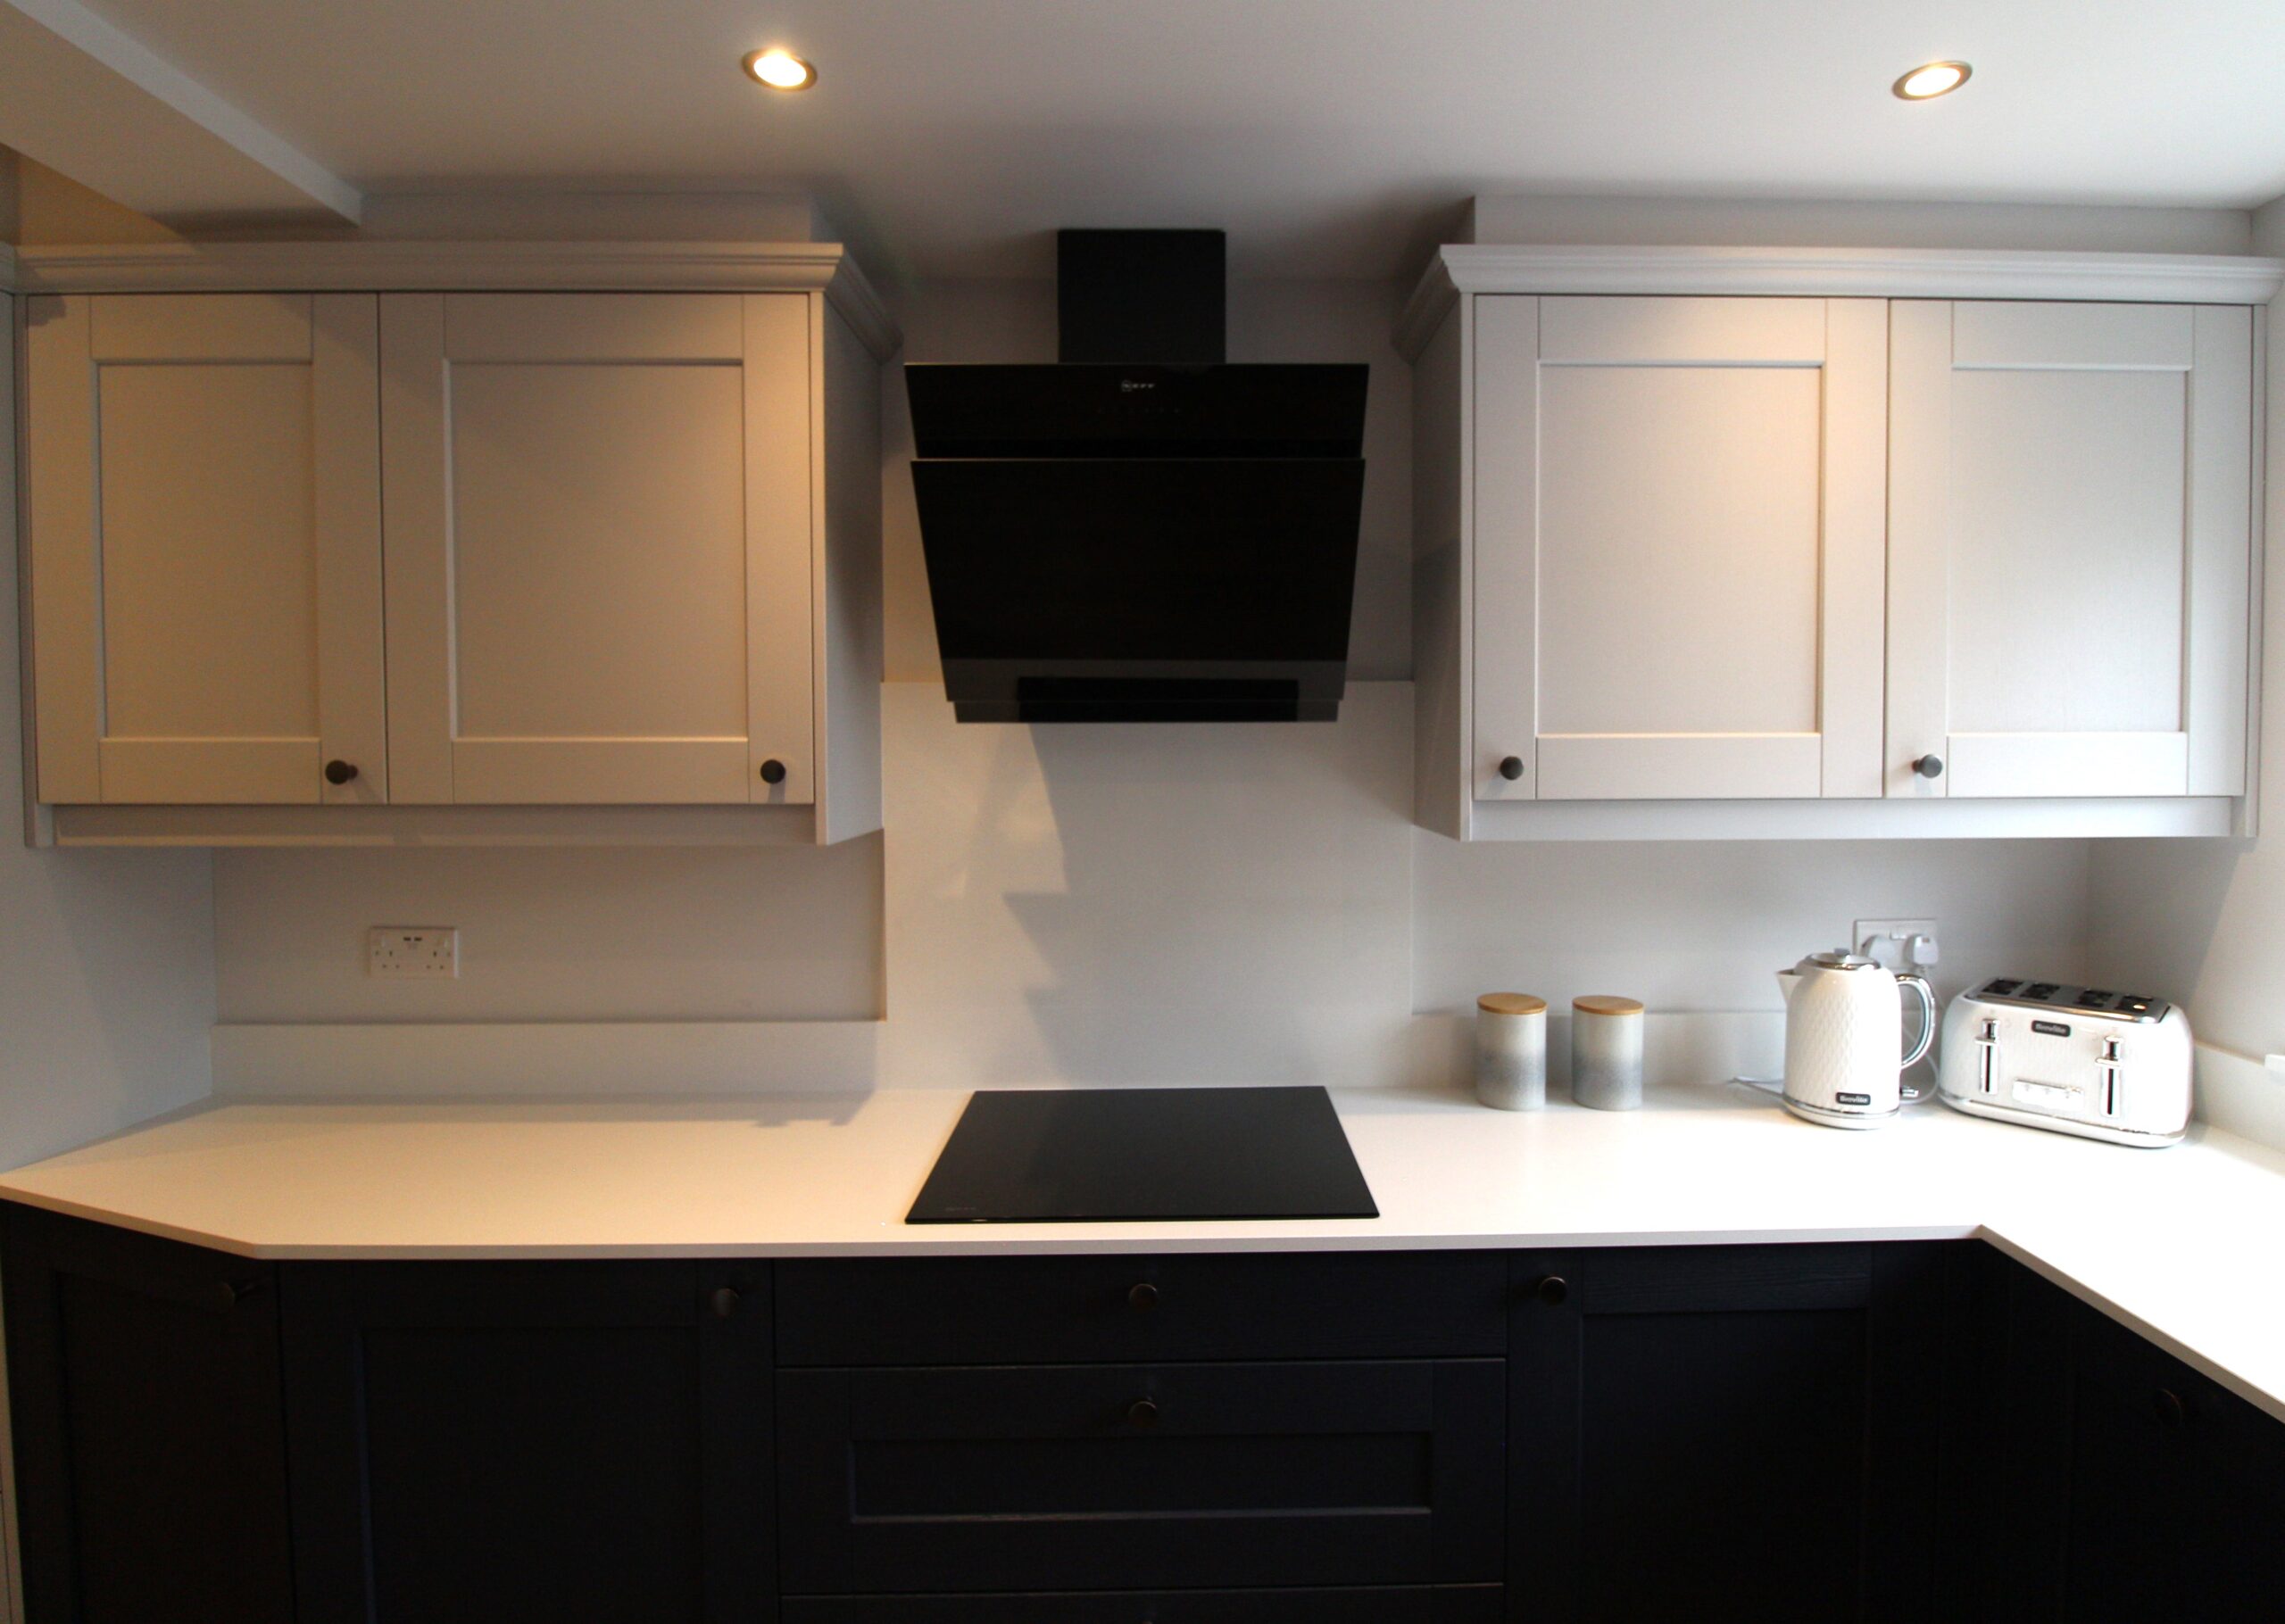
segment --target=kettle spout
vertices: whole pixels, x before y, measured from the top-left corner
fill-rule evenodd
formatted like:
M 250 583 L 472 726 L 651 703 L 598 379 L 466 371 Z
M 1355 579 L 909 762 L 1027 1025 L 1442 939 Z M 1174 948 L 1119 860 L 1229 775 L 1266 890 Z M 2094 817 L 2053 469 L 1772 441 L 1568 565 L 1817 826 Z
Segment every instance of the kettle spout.
M 1801 980 L 1798 968 L 1787 968 L 1775 973 L 1782 994 L 1789 1005 Z

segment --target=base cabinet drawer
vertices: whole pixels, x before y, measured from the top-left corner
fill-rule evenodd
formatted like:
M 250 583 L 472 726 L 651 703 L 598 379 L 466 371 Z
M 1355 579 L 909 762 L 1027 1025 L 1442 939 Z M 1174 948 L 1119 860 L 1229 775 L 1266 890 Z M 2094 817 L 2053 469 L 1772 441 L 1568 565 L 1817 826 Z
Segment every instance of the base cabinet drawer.
M 1503 1591 L 1498 1584 L 1437 1587 L 1146 1591 L 1083 1593 L 788 1597 L 782 1606 L 781 1624 L 1500 1624 L 1504 1615 Z
M 1407 1358 L 1498 1355 L 1505 1352 L 1505 1265 L 1500 1253 L 1483 1252 L 1198 1255 L 1014 1258 L 921 1258 L 791 1261 L 777 1265 L 777 1346 L 781 1364 L 804 1366 L 1001 1364 L 1175 1360 Z
M 1498 1360 L 784 1371 L 779 1377 L 782 1576 L 792 1595 L 1402 1585 L 1496 1581 L 1501 1575 L 1504 1367 Z

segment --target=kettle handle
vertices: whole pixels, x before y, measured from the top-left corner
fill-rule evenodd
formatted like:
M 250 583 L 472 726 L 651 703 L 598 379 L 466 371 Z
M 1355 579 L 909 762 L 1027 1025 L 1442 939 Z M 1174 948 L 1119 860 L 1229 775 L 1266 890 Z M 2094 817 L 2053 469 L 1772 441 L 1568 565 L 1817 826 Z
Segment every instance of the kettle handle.
M 1930 984 L 1924 977 L 1909 973 L 1895 976 L 1900 990 L 1908 990 L 1919 1000 L 1923 1016 L 1922 1027 L 1917 1042 L 1899 1064 L 1899 1072 L 1907 1070 L 1928 1056 L 1935 1040 L 1937 1026 L 1936 1005 Z

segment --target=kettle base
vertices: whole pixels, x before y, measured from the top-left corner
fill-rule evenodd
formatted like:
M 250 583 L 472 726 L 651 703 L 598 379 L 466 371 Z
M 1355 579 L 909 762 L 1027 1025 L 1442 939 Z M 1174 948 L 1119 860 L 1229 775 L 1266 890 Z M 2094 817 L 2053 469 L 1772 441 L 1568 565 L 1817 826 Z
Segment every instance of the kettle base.
M 1885 1125 L 1900 1113 L 1900 1105 L 1884 1113 L 1875 1114 L 1865 1112 L 1835 1110 L 1808 1104 L 1788 1095 L 1782 1097 L 1782 1102 L 1787 1111 L 1804 1120 L 1825 1126 L 1859 1131 L 1875 1129 Z

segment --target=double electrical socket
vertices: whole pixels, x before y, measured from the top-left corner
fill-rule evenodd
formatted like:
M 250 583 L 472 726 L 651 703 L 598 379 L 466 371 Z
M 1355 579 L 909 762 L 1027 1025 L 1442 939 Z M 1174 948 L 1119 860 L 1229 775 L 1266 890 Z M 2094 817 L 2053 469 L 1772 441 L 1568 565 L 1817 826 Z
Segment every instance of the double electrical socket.
M 368 931 L 367 965 L 370 976 L 390 979 L 456 979 L 459 958 L 458 928 L 376 926 Z
M 1938 962 L 1938 922 L 1932 918 L 1857 919 L 1851 927 L 1850 949 L 1872 957 L 1891 970 L 1931 967 Z

